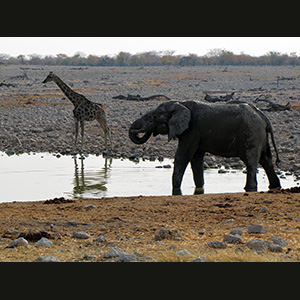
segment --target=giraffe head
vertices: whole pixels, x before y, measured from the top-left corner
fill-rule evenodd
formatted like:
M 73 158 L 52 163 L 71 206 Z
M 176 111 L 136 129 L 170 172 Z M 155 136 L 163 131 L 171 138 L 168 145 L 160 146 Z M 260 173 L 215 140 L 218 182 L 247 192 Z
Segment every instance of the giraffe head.
M 51 71 L 44 81 L 41 83 L 46 83 L 52 81 L 53 81 L 56 76 L 52 71 Z

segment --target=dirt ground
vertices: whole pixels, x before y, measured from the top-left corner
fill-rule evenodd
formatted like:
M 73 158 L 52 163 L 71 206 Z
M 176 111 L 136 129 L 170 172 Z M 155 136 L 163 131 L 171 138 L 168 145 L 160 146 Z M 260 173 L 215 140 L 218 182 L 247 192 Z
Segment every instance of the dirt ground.
M 300 194 L 289 191 L 274 192 L 219 194 L 213 194 L 189 196 L 139 197 L 119 197 L 88 200 L 63 201 L 50 199 L 47 205 L 43 202 L 24 202 L 0 203 L 0 261 L 11 262 L 19 262 L 34 261 L 40 256 L 53 256 L 59 258 L 61 262 L 76 261 L 114 261 L 103 256 L 113 248 L 119 248 L 129 254 L 138 253 L 138 261 L 157 261 L 161 262 L 176 261 L 189 261 L 202 255 L 209 261 L 270 261 L 274 262 L 283 261 L 300 261 L 300 221 L 297 221 L 300 216 Z M 282 253 L 272 253 L 267 250 L 263 253 L 258 253 L 245 246 L 246 242 L 255 238 L 271 240 L 271 236 L 279 236 L 288 242 L 288 246 L 284 247 Z M 224 236 L 234 229 L 240 229 L 244 232 L 242 236 L 244 240 L 242 244 L 228 244 L 227 249 L 212 249 L 205 246 L 207 242 L 218 240 L 223 241 Z M 154 239 L 155 234 L 162 228 L 177 230 L 184 240 L 165 239 L 159 242 Z M 20 235 L 26 237 L 29 242 L 29 247 L 8 248 L 9 243 Z M 53 242 L 53 248 L 36 247 L 36 242 L 41 236 L 45 236 Z M 261 225 L 267 228 L 267 232 L 262 234 L 249 234 L 247 230 L 250 225 Z M 72 238 L 72 233 L 82 231 L 89 234 L 90 238 L 84 240 Z M 93 242 L 100 235 L 105 235 L 106 241 L 101 243 Z M 190 253 L 179 257 L 176 252 L 185 249 Z M 263 213 L 258 211 L 263 207 L 267 207 L 267 212 Z M 89 205 L 96 206 L 84 208 Z

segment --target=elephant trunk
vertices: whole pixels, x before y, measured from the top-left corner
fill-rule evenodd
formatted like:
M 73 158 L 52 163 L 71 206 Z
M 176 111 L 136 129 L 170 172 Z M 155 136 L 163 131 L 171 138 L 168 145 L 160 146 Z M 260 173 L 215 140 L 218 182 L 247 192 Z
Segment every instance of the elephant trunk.
M 147 132 L 141 137 L 138 136 L 138 133 L 135 133 L 131 131 L 129 132 L 129 136 L 132 142 L 134 142 L 136 144 L 145 144 L 143 143 L 147 142 L 150 137 L 152 133 Z
M 152 131 L 148 131 L 141 126 L 138 125 L 142 125 L 137 122 L 140 120 L 136 120 L 131 126 L 129 130 L 129 136 L 132 142 L 136 144 L 143 144 L 148 141 L 152 133 Z M 146 133 L 141 137 L 139 137 L 140 132 L 141 133 Z

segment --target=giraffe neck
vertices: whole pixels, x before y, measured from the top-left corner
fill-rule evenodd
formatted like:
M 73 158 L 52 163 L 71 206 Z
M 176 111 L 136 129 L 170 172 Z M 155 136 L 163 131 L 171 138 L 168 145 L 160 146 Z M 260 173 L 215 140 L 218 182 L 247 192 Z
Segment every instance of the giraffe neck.
M 73 104 L 75 106 L 79 104 L 81 102 L 80 99 L 81 98 L 79 94 L 74 91 L 66 84 L 57 76 L 52 80 L 58 85 L 58 86 L 66 96 Z

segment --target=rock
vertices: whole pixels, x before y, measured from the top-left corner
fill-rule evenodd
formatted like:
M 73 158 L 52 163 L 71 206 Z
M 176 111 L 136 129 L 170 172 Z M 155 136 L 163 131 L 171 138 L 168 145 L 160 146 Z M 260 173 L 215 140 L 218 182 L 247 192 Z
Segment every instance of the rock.
M 183 240 L 182 236 L 179 234 L 177 230 L 171 230 L 168 228 L 162 228 L 157 232 L 155 233 L 154 240 L 159 241 L 163 240 L 164 239 L 170 239 L 180 241 L 178 240 Z
M 202 256 L 198 257 L 194 259 L 193 259 L 189 262 L 206 262 L 207 260 L 205 256 Z
M 236 229 L 232 230 L 229 234 L 234 235 L 238 235 L 242 236 L 243 235 L 243 231 L 240 229 Z
M 83 209 L 89 210 L 94 209 L 97 207 L 93 205 L 85 205 L 87 206 L 83 206 Z
M 11 248 L 23 246 L 24 247 L 28 247 L 28 241 L 22 237 L 19 238 L 14 240 L 6 247 Z
M 236 243 L 242 243 L 244 241 L 242 237 L 241 236 L 237 234 L 233 235 L 234 234 L 229 234 L 225 236 L 223 241 L 229 243 L 233 244 Z
M 95 255 L 91 255 L 85 254 L 84 259 L 87 260 L 92 260 L 97 258 L 97 256 Z
M 263 213 L 267 213 L 268 211 L 267 207 L 264 207 L 260 209 L 259 212 Z
M 148 261 L 154 261 L 155 259 L 153 257 L 149 256 L 145 256 L 140 259 L 140 260 L 145 262 Z
M 71 226 L 77 226 L 77 222 L 75 221 L 68 221 L 68 223 L 67 224 Z
M 36 260 L 36 262 L 60 262 L 60 259 L 56 257 L 52 256 L 39 256 Z
M 269 245 L 272 244 L 272 243 L 264 239 L 252 239 L 254 240 L 247 241 L 246 244 L 247 247 L 253 250 L 260 250 L 266 248 L 268 248 Z
M 300 163 L 296 163 L 292 166 L 294 167 L 291 169 L 295 170 L 293 171 L 300 170 Z
M 174 254 L 177 256 L 181 256 L 190 255 L 190 252 L 185 249 L 178 251 Z
M 223 249 L 227 248 L 227 244 L 221 241 L 212 241 L 205 244 L 205 245 L 212 248 L 217 249 Z
M 163 165 L 163 168 L 168 169 L 172 168 L 173 167 L 169 164 L 165 165 Z
M 133 254 L 134 254 L 138 257 L 142 257 L 142 254 L 138 252 L 134 252 Z
M 104 242 L 106 241 L 106 239 L 104 235 L 101 235 L 92 241 L 97 242 L 101 242 L 99 243 Z
M 5 152 L 8 156 L 14 155 L 15 152 L 13 151 L 15 150 L 9 149 Z
M 288 246 L 288 242 L 281 238 L 282 237 L 276 236 L 272 236 L 271 238 L 274 244 L 276 244 L 282 246 Z
M 117 257 L 116 261 L 123 262 L 129 262 L 138 260 L 138 257 L 134 254 L 122 254 L 118 257 Z
M 248 229 L 248 233 L 255 233 L 257 234 L 266 233 L 267 229 L 266 231 L 266 228 L 261 225 L 252 225 L 254 226 L 249 226 Z
M 90 238 L 90 235 L 85 232 L 84 232 L 78 231 L 80 232 L 74 232 L 72 235 L 73 238 L 82 239 L 86 239 Z
M 227 220 L 226 219 L 225 223 L 230 223 L 234 222 L 234 219 L 232 218 Z
M 281 246 L 277 244 L 268 244 L 268 250 L 272 252 L 283 252 L 283 250 Z
M 119 256 L 125 253 L 124 252 L 124 251 L 118 248 L 112 248 L 111 251 L 110 251 L 103 256 L 106 258 L 114 258 Z
M 39 246 L 51 248 L 53 244 L 50 240 L 44 237 L 42 237 L 36 244 L 37 247 L 41 247 Z

